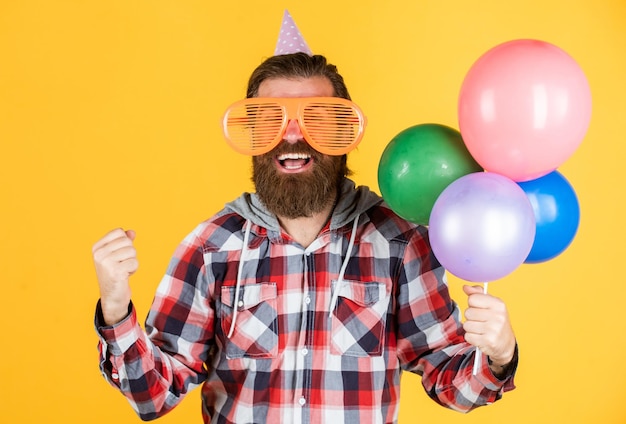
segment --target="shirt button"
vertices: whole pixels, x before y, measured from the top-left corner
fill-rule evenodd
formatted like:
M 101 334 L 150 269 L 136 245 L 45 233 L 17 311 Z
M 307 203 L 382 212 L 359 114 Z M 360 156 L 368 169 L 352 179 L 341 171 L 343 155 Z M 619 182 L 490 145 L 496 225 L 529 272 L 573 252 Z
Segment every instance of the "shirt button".
M 308 354 L 308 350 L 307 348 L 303 348 L 301 351 L 301 353 L 304 357 L 305 356 Z
M 116 373 L 112 373 L 111 376 L 111 378 L 117 380 L 119 377 L 120 376 Z
M 301 397 L 298 402 L 302 407 L 306 402 L 306 399 L 303 397 Z
M 308 296 L 305 298 L 305 302 L 307 305 L 311 303 L 311 299 L 310 296 Z
M 240 300 L 238 303 L 238 307 L 240 308 L 244 306 L 244 304 L 243 300 Z

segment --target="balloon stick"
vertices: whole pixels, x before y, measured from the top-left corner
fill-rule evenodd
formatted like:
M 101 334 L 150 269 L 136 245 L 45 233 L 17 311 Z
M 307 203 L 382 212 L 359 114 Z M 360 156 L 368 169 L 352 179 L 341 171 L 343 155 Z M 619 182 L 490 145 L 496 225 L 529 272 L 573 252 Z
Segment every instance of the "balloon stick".
M 481 350 L 478 347 L 476 350 L 473 368 L 472 375 L 477 375 L 481 360 L 482 354 Z M 488 289 L 488 282 L 484 282 L 483 285 L 483 293 L 487 295 Z

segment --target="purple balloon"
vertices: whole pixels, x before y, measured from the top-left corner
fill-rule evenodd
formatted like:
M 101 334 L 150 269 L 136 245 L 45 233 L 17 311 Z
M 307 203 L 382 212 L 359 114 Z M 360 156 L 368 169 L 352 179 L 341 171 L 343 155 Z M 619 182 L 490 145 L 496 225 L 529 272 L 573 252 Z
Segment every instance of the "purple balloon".
M 464 280 L 475 282 L 487 282 L 499 279 L 514 271 L 527 257 L 534 241 L 536 226 L 533 208 L 527 196 L 520 186 L 507 177 L 495 173 L 479 172 L 466 175 L 452 182 L 438 197 L 433 207 L 429 223 L 430 242 L 434 253 L 439 262 L 452 274 Z

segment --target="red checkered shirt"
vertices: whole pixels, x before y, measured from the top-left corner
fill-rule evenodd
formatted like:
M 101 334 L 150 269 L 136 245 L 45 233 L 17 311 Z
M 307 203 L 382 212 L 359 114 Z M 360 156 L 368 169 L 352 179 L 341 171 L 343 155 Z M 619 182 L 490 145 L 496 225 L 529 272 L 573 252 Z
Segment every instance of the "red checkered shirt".
M 100 314 L 95 315 L 100 338 L 101 370 L 108 381 L 120 390 L 143 419 L 152 419 L 167 413 L 193 388 L 200 384 L 205 423 L 397 423 L 401 374 L 404 369 L 422 375 L 422 383 L 428 395 L 438 403 L 461 412 L 497 401 L 504 391 L 512 389 L 515 366 L 503 381 L 493 376 L 484 357 L 476 375 L 471 375 L 475 349 L 464 341 L 458 306 L 450 299 L 443 269 L 431 253 L 425 228 L 411 224 L 398 217 L 372 193 L 345 180 L 344 189 L 347 199 L 337 206 L 332 219 L 311 245 L 305 248 L 288 238 L 270 218 L 249 219 L 260 205 L 254 195 L 243 195 L 244 209 L 227 207 L 214 217 L 198 226 L 179 246 L 158 289 L 143 332 L 131 303 L 128 318 L 112 327 L 102 327 Z

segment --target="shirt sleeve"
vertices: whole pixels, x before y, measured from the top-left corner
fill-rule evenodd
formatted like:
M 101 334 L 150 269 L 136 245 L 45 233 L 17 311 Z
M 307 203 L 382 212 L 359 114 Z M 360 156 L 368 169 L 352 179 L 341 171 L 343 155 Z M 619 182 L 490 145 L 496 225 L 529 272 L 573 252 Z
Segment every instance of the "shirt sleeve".
M 115 326 L 103 326 L 100 304 L 96 308 L 95 326 L 99 336 L 100 368 L 106 380 L 123 393 L 133 408 L 142 419 L 149 420 L 163 415 L 176 406 L 188 392 L 206 379 L 205 361 L 212 343 L 213 313 L 207 296 L 206 277 L 202 246 L 190 235 L 178 248 L 156 293 L 144 330 L 139 324 L 134 306 L 129 304 L 129 315 Z
M 428 242 L 427 234 L 425 232 L 420 236 L 412 238 L 406 247 L 405 253 L 398 277 L 397 315 L 398 319 L 398 354 L 404 369 L 421 375 L 424 388 L 430 397 L 443 406 L 462 412 L 467 412 L 478 407 L 492 403 L 501 398 L 503 392 L 514 389 L 513 379 L 517 365 L 517 351 L 503 378 L 499 380 L 490 370 L 486 356 L 482 355 L 476 375 L 473 375 L 474 359 L 476 355 L 476 348 L 465 341 L 458 305 L 450 298 L 444 270 L 433 255 Z

